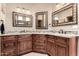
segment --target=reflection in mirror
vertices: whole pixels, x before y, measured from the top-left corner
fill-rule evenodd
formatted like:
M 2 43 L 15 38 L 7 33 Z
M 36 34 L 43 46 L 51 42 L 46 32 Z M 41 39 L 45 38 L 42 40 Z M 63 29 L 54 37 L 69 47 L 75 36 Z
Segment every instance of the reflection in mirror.
M 48 12 L 46 11 L 44 12 L 37 12 L 36 15 L 36 29 L 47 29 L 48 27 Z
M 74 20 L 73 21 L 73 16 L 68 16 L 67 19 L 68 22 L 73 22 Z
M 25 24 L 23 23 L 17 23 L 20 24 Z
M 77 24 L 77 4 L 73 3 L 70 4 L 52 13 L 52 26 L 57 26 L 66 25 L 70 25 L 73 24 L 71 25 Z
M 30 18 L 28 17 L 26 17 L 26 21 L 30 21 Z
M 23 20 L 23 17 L 22 16 L 18 16 L 18 20 Z
M 39 15 L 38 18 L 38 20 L 42 20 L 43 15 Z
M 29 15 L 21 13 L 14 12 L 12 13 L 13 21 L 13 26 L 16 27 L 32 27 L 32 19 L 33 19 L 32 15 Z

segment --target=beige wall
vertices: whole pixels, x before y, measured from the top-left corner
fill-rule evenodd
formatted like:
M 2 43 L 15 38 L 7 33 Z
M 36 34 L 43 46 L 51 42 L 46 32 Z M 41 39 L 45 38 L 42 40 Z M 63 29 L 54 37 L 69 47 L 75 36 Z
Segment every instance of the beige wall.
M 73 27 L 74 25 L 69 25 L 69 26 L 59 26 L 59 27 L 52 27 L 51 20 L 52 20 L 51 14 L 52 14 L 52 12 L 54 12 L 55 10 L 57 10 L 57 7 L 55 6 L 55 4 L 51 4 L 49 3 L 49 4 L 33 4 L 33 3 L 32 4 L 12 4 L 10 3 L 10 4 L 5 4 L 6 8 L 5 8 L 5 17 L 4 17 L 4 20 L 5 20 L 5 29 L 6 29 L 6 31 L 17 31 L 17 30 L 23 30 L 23 29 L 26 29 L 26 30 L 37 30 L 35 29 L 35 13 L 40 11 L 48 11 L 48 19 L 49 21 L 48 21 L 48 24 L 51 24 L 51 25 L 48 25 L 49 26 L 47 30 L 60 30 L 60 29 L 63 29 L 63 30 L 77 30 L 77 28 L 75 28 L 73 29 Z M 32 12 L 32 15 L 33 15 L 33 27 L 24 27 L 22 28 L 22 27 L 14 27 L 12 26 L 12 13 L 17 7 L 23 8 L 24 7 L 25 9 L 29 9 Z M 60 6 L 60 8 L 64 6 Z M 67 13 L 65 15 L 67 15 Z M 59 9 L 59 8 L 58 8 Z M 43 30 L 42 31 L 43 31 Z M 45 31 L 45 30 L 44 31 Z
M 51 8 L 55 5 L 51 4 L 6 4 L 6 8 L 5 17 L 5 27 L 6 31 L 10 31 L 21 30 L 25 29 L 28 30 L 36 30 L 35 27 L 35 13 L 41 11 L 48 11 L 48 16 L 49 22 L 47 23 L 51 23 L 51 17 L 52 9 L 54 8 Z M 18 7 L 23 8 L 23 7 L 30 10 L 32 12 L 33 18 L 33 27 L 22 27 L 24 28 L 20 27 L 13 27 L 12 24 L 12 13 L 15 9 L 16 8 Z M 48 30 L 47 28 L 46 30 Z

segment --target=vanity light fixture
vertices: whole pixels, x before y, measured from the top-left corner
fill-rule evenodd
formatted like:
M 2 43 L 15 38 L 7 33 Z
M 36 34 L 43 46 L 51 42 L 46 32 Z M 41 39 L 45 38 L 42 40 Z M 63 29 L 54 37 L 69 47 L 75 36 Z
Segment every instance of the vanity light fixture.
M 27 14 L 29 14 L 30 16 L 31 12 L 29 9 L 21 8 L 17 7 L 16 10 L 16 12 Z
M 63 6 L 65 6 L 69 4 L 70 3 L 62 3 Z
M 21 10 L 18 6 L 16 9 L 16 12 L 21 12 Z
M 22 11 L 25 12 L 25 8 L 23 8 Z
M 57 2 L 56 7 L 59 7 L 61 5 L 58 3 Z
M 60 8 L 69 4 L 70 3 L 57 3 L 56 6 L 56 8 Z
M 31 14 L 31 11 L 30 10 L 26 10 L 26 14 Z

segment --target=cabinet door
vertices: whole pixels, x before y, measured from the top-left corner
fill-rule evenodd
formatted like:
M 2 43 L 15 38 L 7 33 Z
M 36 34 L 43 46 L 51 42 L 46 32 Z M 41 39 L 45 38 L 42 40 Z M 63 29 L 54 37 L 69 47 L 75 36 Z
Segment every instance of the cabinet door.
M 6 56 L 12 56 L 17 55 L 17 48 L 16 50 L 17 45 L 17 41 L 15 36 L 5 36 L 7 37 L 3 37 L 4 39 L 0 42 L 2 42 L 1 45 L 2 46 L 1 49 L 1 55 Z
M 69 44 L 68 40 L 70 39 L 63 37 L 57 37 L 56 42 L 56 55 L 59 56 L 68 56 L 69 50 L 68 49 L 69 45 L 68 42 Z
M 25 38 L 25 35 L 23 39 L 23 36 L 18 39 L 18 54 L 22 54 L 32 51 L 32 37 L 30 36 L 27 37 L 27 34 Z
M 55 41 L 56 37 L 54 36 L 49 35 L 51 36 L 49 36 L 48 34 L 47 39 L 47 51 L 48 55 L 53 56 L 57 55 L 56 54 L 56 52 Z
M 19 44 L 19 54 L 27 53 L 28 52 L 32 51 L 32 42 L 30 41 L 25 40 L 23 41 L 19 41 L 18 46 Z
M 55 44 L 53 42 L 49 41 L 47 41 L 47 51 L 48 55 L 55 56 L 56 54 L 55 48 Z
M 60 43 L 57 43 L 56 46 L 56 55 L 59 56 L 68 56 L 68 51 L 69 53 L 68 49 L 68 46 Z

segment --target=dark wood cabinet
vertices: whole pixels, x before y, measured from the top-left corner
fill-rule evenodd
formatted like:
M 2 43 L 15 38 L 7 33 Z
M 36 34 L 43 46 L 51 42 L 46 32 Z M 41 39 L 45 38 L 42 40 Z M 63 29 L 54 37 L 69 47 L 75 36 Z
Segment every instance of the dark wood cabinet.
M 66 46 L 58 45 L 56 45 L 56 55 L 59 56 L 68 56 L 68 51 Z
M 23 54 L 29 52 L 33 51 L 32 50 L 32 39 L 31 35 L 19 35 L 18 38 L 18 55 Z
M 69 54 L 69 49 L 68 51 L 69 47 L 68 42 L 68 38 L 66 38 L 55 36 L 47 36 L 47 51 L 48 55 L 57 56 L 68 56 Z
M 56 53 L 55 46 L 55 37 L 53 36 L 47 36 L 47 51 L 48 55 L 52 55 L 55 56 L 56 55 L 55 51 Z
M 68 56 L 69 54 L 69 45 L 68 42 L 69 44 L 69 39 L 64 37 L 56 37 L 56 52 L 57 56 Z
M 45 53 L 51 56 L 72 56 L 73 54 L 73 56 L 77 55 L 77 50 L 76 52 L 77 48 L 77 44 L 76 41 L 77 41 L 75 37 L 70 38 L 62 37 L 51 35 L 37 34 L 26 34 L 22 35 L 14 35 L 0 36 L 0 55 L 5 56 L 11 56 L 20 55 L 30 52 L 34 52 Z
M 4 36 L 3 38 L 2 36 L 1 45 L 1 55 L 4 56 L 8 56 L 17 55 L 17 48 L 16 50 L 17 45 L 17 41 L 16 36 Z
M 44 53 L 46 53 L 46 44 L 47 40 L 46 42 L 46 36 L 45 35 L 41 35 L 40 33 L 40 35 L 36 34 L 34 35 L 33 36 L 33 51 Z
M 47 29 L 48 27 L 48 12 L 46 11 L 42 12 L 38 12 L 34 15 L 36 15 L 36 29 Z
M 50 41 L 48 41 L 47 44 L 47 51 L 48 55 L 56 56 L 54 55 L 56 55 L 55 50 L 55 44 Z

